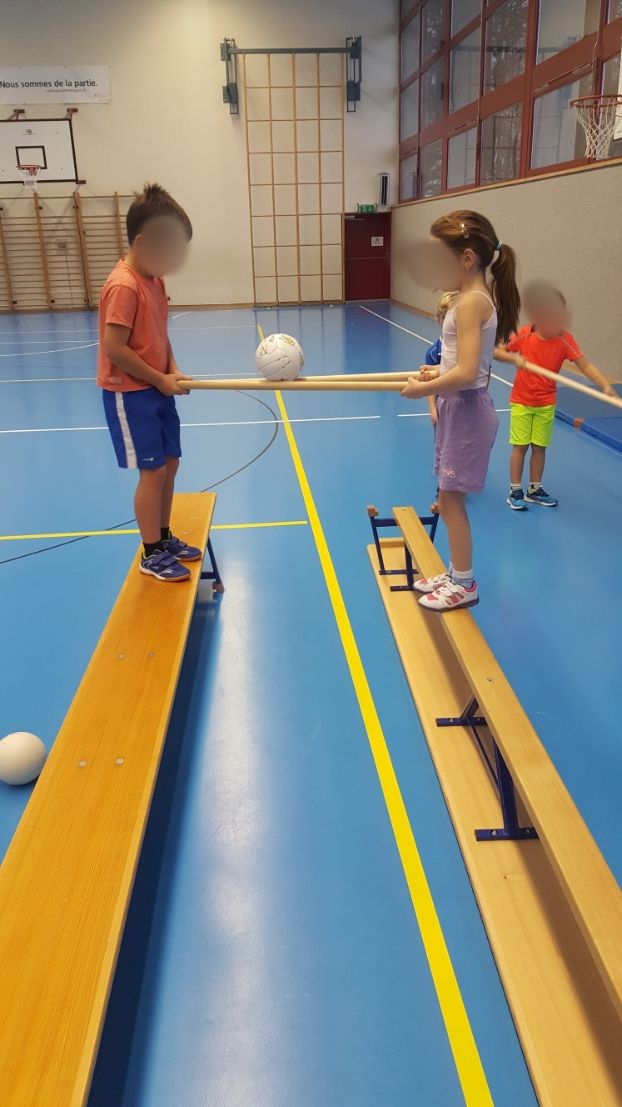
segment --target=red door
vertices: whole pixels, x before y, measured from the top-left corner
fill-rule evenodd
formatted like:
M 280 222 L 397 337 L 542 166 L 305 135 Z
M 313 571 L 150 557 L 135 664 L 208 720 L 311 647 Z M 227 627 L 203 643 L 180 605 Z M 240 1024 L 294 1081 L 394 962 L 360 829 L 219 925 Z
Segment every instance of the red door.
M 390 254 L 391 212 L 368 214 L 345 214 L 345 300 L 390 299 Z

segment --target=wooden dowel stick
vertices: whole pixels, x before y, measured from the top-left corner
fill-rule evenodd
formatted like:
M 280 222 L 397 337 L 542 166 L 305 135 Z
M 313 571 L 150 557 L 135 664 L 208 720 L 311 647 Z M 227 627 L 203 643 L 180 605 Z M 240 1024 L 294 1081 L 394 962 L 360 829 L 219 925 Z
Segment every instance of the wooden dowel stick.
M 317 375 L 303 376 L 297 380 L 346 382 L 351 381 L 371 381 L 392 382 L 401 381 L 405 383 L 412 376 L 417 377 L 418 371 L 413 370 L 402 372 L 384 372 L 344 374 L 336 374 L 323 376 Z
M 608 396 L 600 391 L 556 373 L 538 366 L 520 356 L 499 348 L 495 352 L 495 358 L 500 361 L 513 364 L 515 368 L 524 368 L 530 372 L 550 380 L 557 384 L 570 388 L 622 410 L 622 399 Z
M 234 390 L 257 391 L 281 391 L 285 390 L 302 392 L 317 391 L 341 391 L 400 392 L 406 384 L 404 380 L 386 382 L 378 379 L 358 381 L 335 381 L 331 379 L 316 381 L 310 378 L 288 381 L 270 381 L 263 379 L 253 378 L 249 379 L 197 380 L 182 382 L 190 390 Z

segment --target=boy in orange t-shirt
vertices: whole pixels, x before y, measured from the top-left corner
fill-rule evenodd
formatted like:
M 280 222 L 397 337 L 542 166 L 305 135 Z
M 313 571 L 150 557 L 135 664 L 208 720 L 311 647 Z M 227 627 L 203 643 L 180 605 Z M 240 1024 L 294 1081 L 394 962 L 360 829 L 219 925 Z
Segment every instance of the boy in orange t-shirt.
M 158 184 L 146 185 L 142 194 L 136 196 L 127 213 L 128 257 L 119 261 L 101 289 L 99 309 L 99 347 L 97 382 L 103 391 L 104 408 L 119 466 L 140 471 L 134 506 L 144 548 L 140 572 L 166 582 L 190 580 L 190 572 L 182 562 L 202 559 L 202 551 L 177 539 L 169 530 L 175 478 L 181 457 L 180 426 L 174 396 L 187 394 L 184 377 L 178 370 L 168 337 L 168 301 L 162 276 L 177 269 L 183 264 L 193 229 L 186 213 Z
M 528 503 L 549 507 L 557 506 L 558 500 L 545 491 L 542 484 L 546 450 L 552 439 L 558 389 L 554 383 L 523 368 L 518 368 L 510 396 L 510 443 L 512 447 L 510 462 L 510 489 L 507 502 L 514 511 L 525 511 Z M 543 283 L 536 283 L 526 290 L 523 301 L 533 323 L 520 329 L 509 341 L 506 348 L 509 352 L 518 353 L 526 360 L 558 374 L 567 359 L 607 395 L 617 395 L 610 383 L 583 354 L 567 329 L 568 315 L 565 298 L 559 290 Z M 531 448 L 530 481 L 526 495 L 521 487 L 525 457 Z

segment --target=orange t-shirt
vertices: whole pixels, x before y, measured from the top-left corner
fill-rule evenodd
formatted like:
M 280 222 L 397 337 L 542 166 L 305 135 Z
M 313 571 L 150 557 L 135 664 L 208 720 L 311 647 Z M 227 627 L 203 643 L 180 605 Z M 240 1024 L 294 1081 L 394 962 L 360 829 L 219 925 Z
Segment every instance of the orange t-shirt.
M 150 278 L 142 276 L 124 261 L 120 260 L 104 284 L 100 294 L 99 311 L 99 348 L 97 372 L 97 383 L 100 387 L 113 392 L 127 392 L 148 389 L 148 384 L 124 372 L 104 354 L 104 334 L 106 323 L 115 324 L 129 328 L 128 346 L 153 369 L 165 375 L 168 364 L 168 302 L 164 284 L 161 278 Z
M 568 332 L 564 332 L 552 338 L 543 338 L 530 326 L 524 326 L 512 337 L 507 345 L 508 351 L 518 353 L 536 365 L 559 374 L 565 360 L 576 361 L 581 358 L 582 354 L 573 336 Z M 510 396 L 510 402 L 532 407 L 555 405 L 557 401 L 557 386 L 548 379 L 518 368 Z

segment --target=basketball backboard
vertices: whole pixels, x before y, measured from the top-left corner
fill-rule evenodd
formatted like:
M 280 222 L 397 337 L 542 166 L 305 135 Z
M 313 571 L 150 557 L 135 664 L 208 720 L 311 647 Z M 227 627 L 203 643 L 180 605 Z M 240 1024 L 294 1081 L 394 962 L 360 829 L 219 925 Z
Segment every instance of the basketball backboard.
M 38 182 L 79 182 L 72 127 L 70 118 L 52 119 L 36 119 L 20 118 L 0 121 L 0 184 L 22 184 L 22 179 L 18 171 L 18 165 L 37 164 L 41 166 Z

